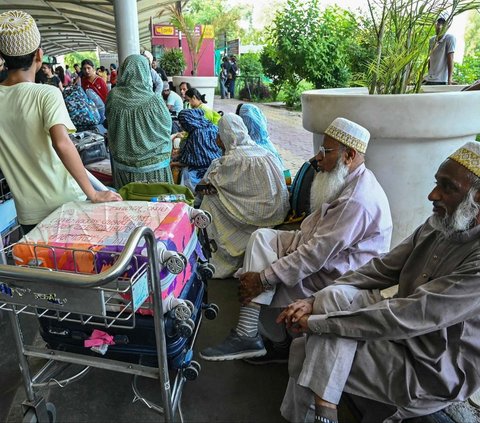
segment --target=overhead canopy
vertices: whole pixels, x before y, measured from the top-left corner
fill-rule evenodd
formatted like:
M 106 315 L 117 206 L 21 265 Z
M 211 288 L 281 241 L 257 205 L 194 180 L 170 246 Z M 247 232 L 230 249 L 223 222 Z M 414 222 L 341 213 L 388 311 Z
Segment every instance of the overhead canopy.
M 42 47 L 47 54 L 52 55 L 65 54 L 74 51 L 83 51 L 100 49 L 102 51 L 117 51 L 113 0 L 54 0 L 50 1 L 44 0 L 0 0 L 0 13 L 8 10 L 17 9 L 22 10 L 32 15 L 37 23 L 42 37 Z M 165 13 L 166 6 L 178 2 L 175 0 L 137 0 L 137 6 L 140 43 L 146 47 L 150 46 L 150 21 L 151 17 L 155 18 L 155 22 L 168 21 L 168 13 Z M 163 18 L 156 18 L 160 13 Z

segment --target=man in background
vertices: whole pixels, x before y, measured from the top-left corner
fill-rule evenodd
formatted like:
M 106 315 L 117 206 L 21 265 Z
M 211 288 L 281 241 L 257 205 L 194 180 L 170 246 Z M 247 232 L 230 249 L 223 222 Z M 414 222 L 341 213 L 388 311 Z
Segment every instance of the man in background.
M 424 83 L 426 85 L 451 85 L 454 65 L 454 55 L 456 44 L 456 38 L 452 35 L 446 33 L 446 19 L 443 17 L 438 17 L 435 27 L 436 35 L 430 39 L 429 49 L 430 54 L 428 70 L 428 74 L 425 78 Z

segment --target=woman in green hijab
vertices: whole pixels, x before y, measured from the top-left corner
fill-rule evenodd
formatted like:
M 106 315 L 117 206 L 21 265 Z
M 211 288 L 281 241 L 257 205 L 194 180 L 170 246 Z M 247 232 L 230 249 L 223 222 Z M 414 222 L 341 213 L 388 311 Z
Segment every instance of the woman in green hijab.
M 170 135 L 172 124 L 170 114 L 160 94 L 156 94 L 152 89 L 152 82 L 148 60 L 140 55 L 134 54 L 127 57 L 121 66 L 120 75 L 116 87 L 109 93 L 106 104 L 106 114 L 108 122 L 108 136 L 113 168 L 112 172 L 115 188 L 120 188 L 130 182 L 166 182 L 173 183 L 170 167 L 170 157 L 172 148 Z

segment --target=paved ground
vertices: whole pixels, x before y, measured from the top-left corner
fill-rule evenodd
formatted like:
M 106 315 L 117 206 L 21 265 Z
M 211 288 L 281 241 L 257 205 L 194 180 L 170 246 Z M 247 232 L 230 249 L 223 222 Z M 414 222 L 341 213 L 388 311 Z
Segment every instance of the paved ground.
M 302 125 L 302 117 L 301 112 L 285 110 L 285 108 L 266 104 L 257 104 L 266 116 L 271 140 L 277 148 L 287 166 L 289 167 L 293 176 L 304 162 L 313 156 L 313 151 L 312 134 L 304 129 Z M 219 111 L 235 113 L 237 106 L 241 101 L 234 99 L 221 99 L 215 96 L 214 109 Z

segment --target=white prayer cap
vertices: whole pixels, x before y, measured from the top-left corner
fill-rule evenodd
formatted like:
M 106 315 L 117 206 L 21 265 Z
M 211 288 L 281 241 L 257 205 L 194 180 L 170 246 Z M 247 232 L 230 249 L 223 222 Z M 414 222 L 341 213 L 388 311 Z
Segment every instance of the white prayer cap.
M 365 154 L 370 137 L 369 131 L 363 127 L 345 118 L 339 117 L 332 122 L 325 131 L 325 134 L 348 147 L 350 147 L 363 154 Z
M 28 14 L 22 11 L 16 10 L 11 10 L 0 14 L 0 52 L 7 56 L 21 56 L 29 54 L 37 50 L 40 45 L 40 34 L 34 19 Z
M 451 159 L 459 163 L 470 171 L 478 177 L 480 177 L 480 142 L 474 142 L 468 142 L 458 149 L 452 154 L 448 157 Z
M 153 61 L 153 55 L 147 50 L 146 49 L 143 53 L 143 57 L 144 55 L 148 60 L 150 64 L 151 65 Z

